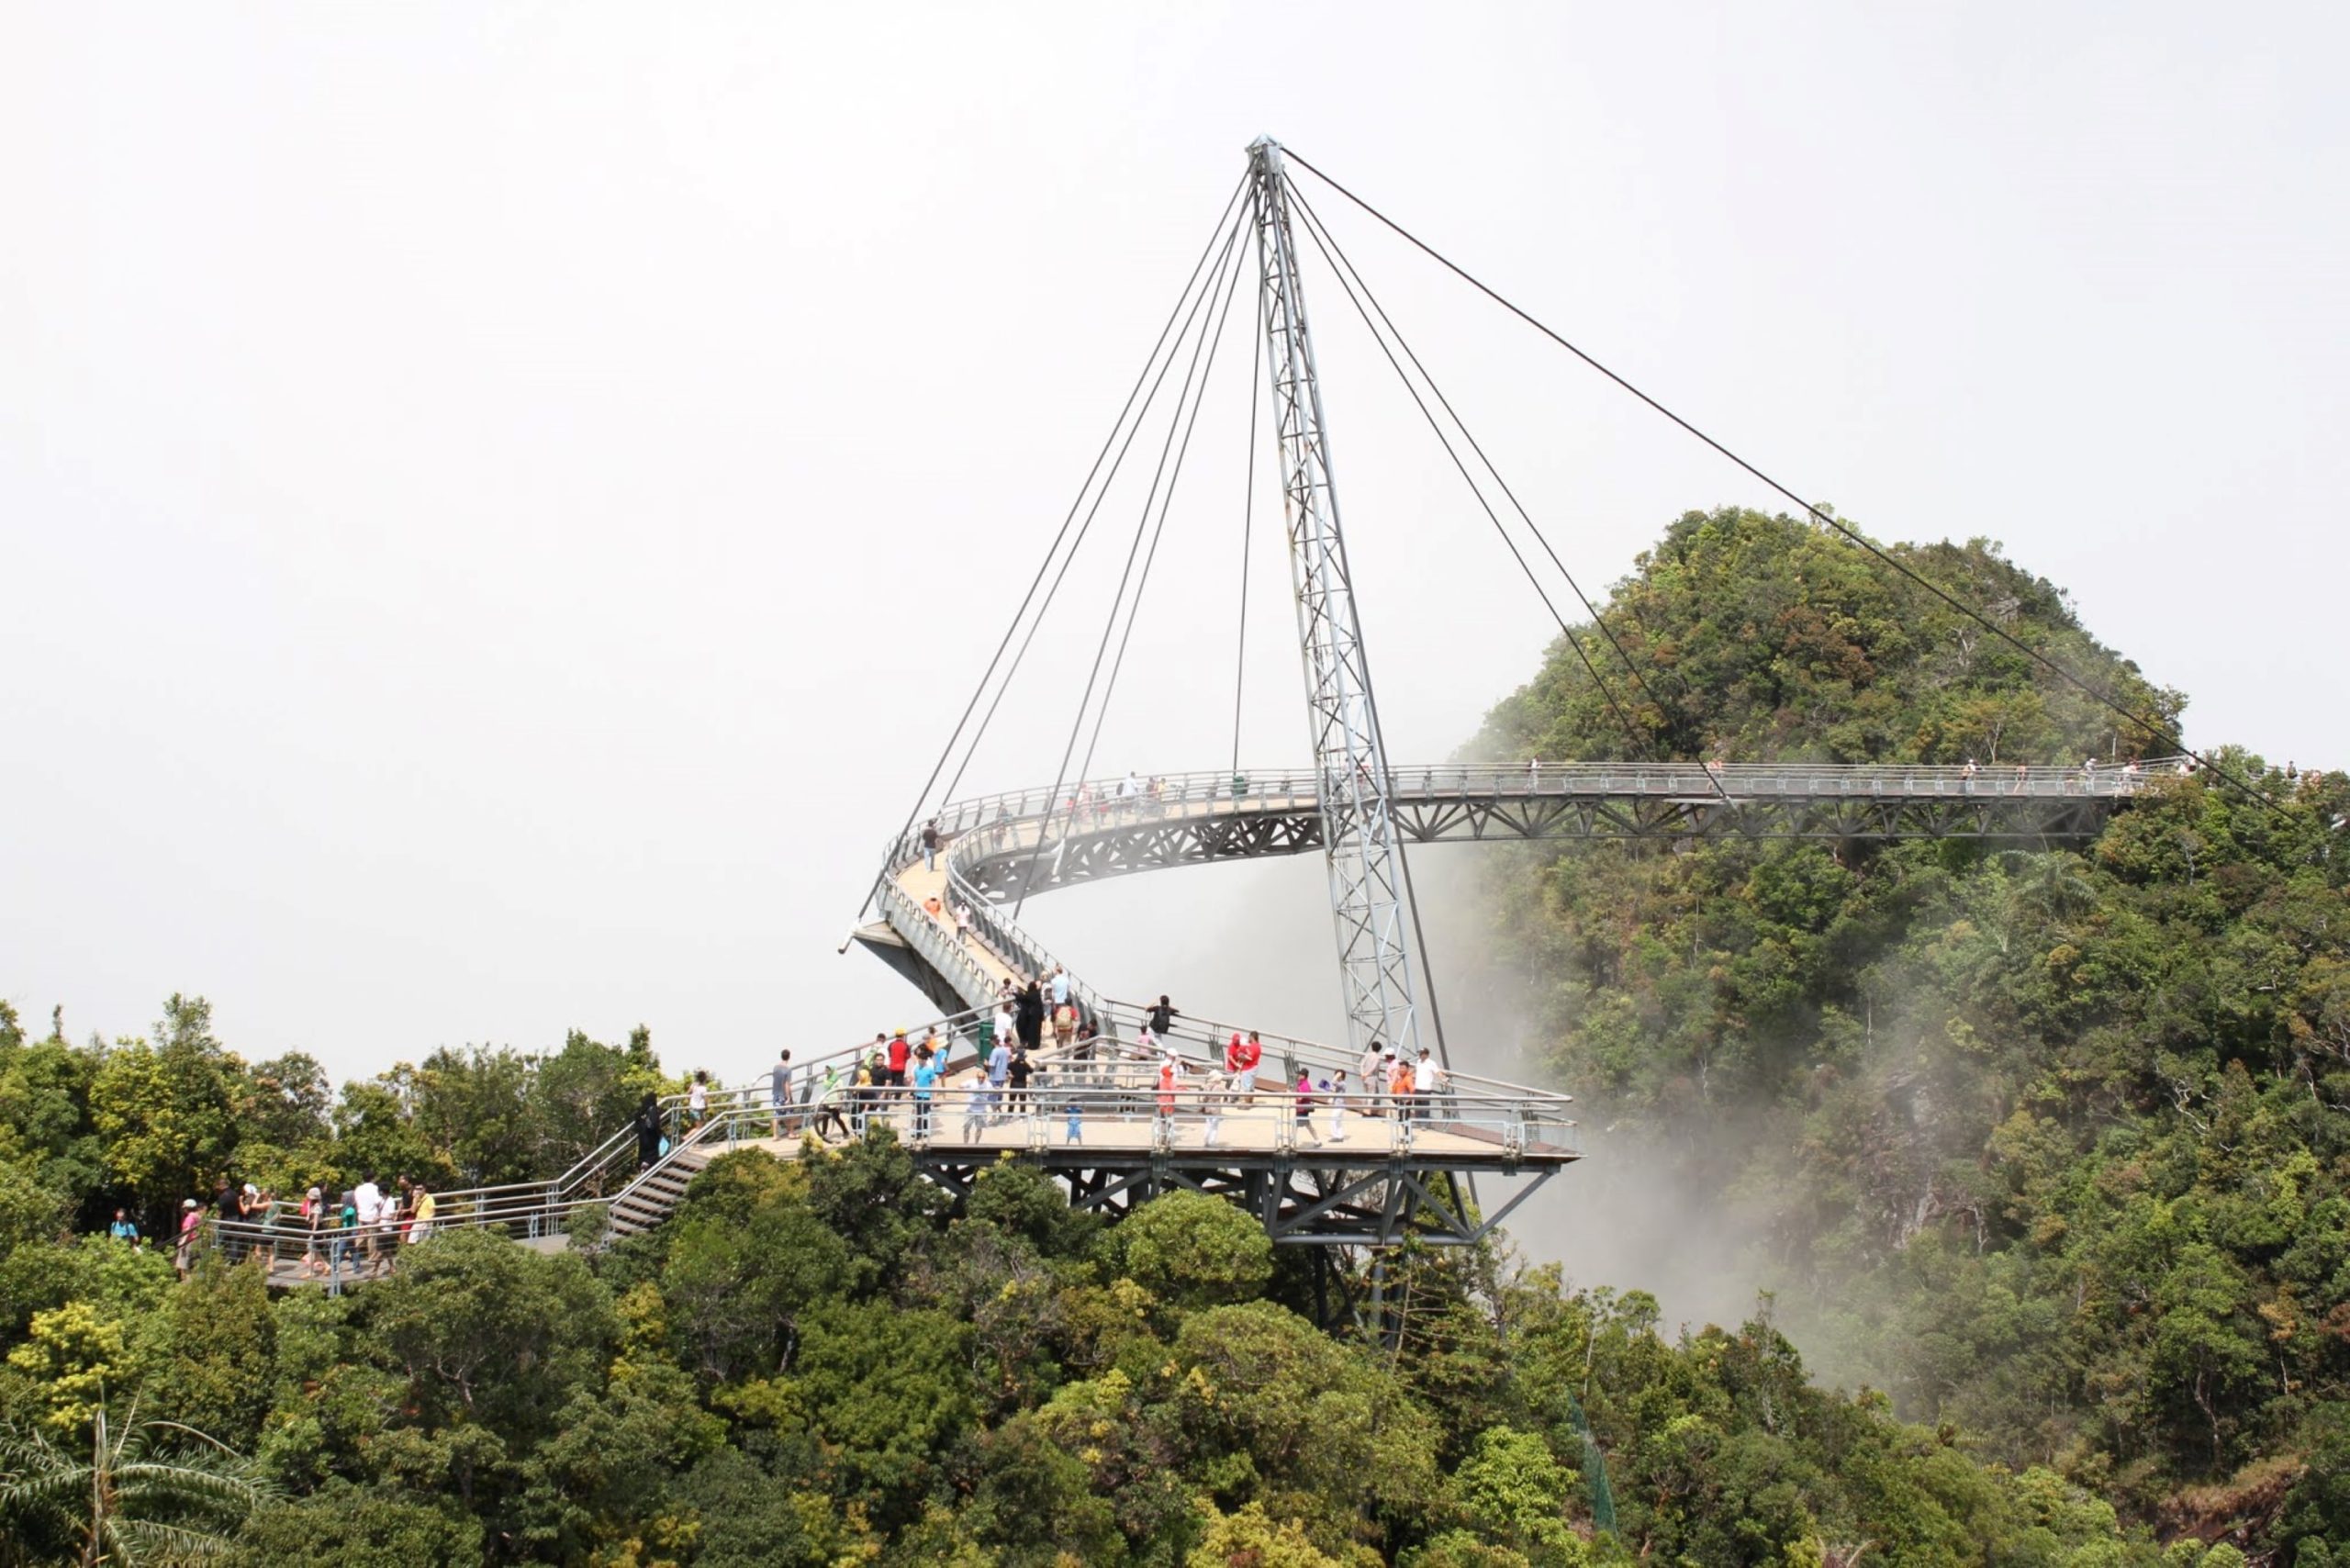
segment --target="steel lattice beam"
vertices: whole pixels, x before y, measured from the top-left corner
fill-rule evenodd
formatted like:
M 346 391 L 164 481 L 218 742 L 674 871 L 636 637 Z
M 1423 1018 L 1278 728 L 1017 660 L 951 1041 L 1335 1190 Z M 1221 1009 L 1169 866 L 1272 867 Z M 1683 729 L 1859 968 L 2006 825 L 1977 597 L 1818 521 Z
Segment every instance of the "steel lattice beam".
M 1281 148 L 1268 137 L 1249 147 L 1251 189 L 1260 275 L 1259 295 L 1305 682 L 1312 751 L 1320 785 L 1317 804 L 1350 1046 L 1357 1050 L 1382 1038 L 1416 1056 L 1418 1039 L 1414 982 L 1404 925 L 1404 898 L 1384 753 L 1345 547 L 1292 231 Z

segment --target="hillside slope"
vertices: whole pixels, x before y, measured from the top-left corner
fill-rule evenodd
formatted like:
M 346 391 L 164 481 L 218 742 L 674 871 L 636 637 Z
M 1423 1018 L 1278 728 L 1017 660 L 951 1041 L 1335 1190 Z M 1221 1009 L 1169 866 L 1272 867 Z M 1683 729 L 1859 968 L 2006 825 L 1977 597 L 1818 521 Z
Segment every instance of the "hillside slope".
M 1745 1220 L 1791 1336 L 1829 1375 L 1886 1386 L 1906 1417 L 1958 1425 L 2011 1464 L 2046 1463 L 2148 1519 L 2280 1551 L 2340 1517 L 2350 1439 L 2350 863 L 2333 853 L 2350 793 L 2338 775 L 2292 777 L 2234 755 L 2275 805 L 2203 778 L 2165 780 L 2081 850 L 1712 842 L 1670 849 L 1589 845 L 1509 858 L 1491 878 L 1492 939 L 1528 986 L 1551 1071 L 1617 1123 L 1675 1148 L 1698 1189 Z M 1813 524 L 1725 510 L 1677 521 L 1600 613 L 1640 681 L 1594 628 L 1577 635 L 1652 756 L 2106 764 L 2158 749 L 2084 696 Z M 2184 704 L 2085 634 L 2058 590 L 1976 542 L 1899 554 L 2014 635 L 2167 722 Z M 1573 648 L 1561 642 L 1534 681 L 1496 707 L 1475 746 L 1494 758 L 1622 756 L 1631 742 Z M 2293 1562 L 2331 1562 L 2314 1542 Z

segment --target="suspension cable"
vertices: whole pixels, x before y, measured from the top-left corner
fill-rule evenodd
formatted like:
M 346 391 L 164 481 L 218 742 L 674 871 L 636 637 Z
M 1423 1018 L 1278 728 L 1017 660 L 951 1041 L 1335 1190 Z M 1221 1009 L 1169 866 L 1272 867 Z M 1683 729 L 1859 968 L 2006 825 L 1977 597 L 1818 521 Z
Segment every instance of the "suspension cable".
M 1129 549 L 1103 631 L 1046 803 L 1046 824 L 1058 801 L 1061 789 L 1069 781 L 1068 769 L 1107 654 L 1110 637 L 1116 625 L 1118 611 L 1133 572 L 1149 515 L 1147 501 Z M 1236 219 L 1211 273 L 1212 286 L 1200 295 L 1181 336 L 1190 337 L 1192 320 L 1201 320 L 1202 341 L 1208 331 L 1198 307 L 1214 295 L 1213 280 L 1221 276 L 1225 263 L 1237 240 L 1241 224 Z M 1040 827 L 1037 843 L 1024 868 L 1020 886 L 1013 906 L 1014 919 L 1024 907 L 1027 883 L 1045 845 L 1045 834 Z M 1200 347 L 1194 344 L 1192 365 L 1196 370 Z M 1163 472 L 1168 446 L 1163 444 L 1159 464 Z M 1171 421 L 1168 445 L 1172 443 L 1174 427 Z M 1185 387 L 1191 384 L 1192 372 L 1187 370 Z M 1180 413 L 1182 399 L 1180 392 L 1176 407 Z M 1153 490 L 1157 488 L 1159 477 L 1154 475 Z
M 1255 344 L 1249 380 L 1250 390 L 1248 461 L 1244 477 L 1244 526 L 1241 561 L 1238 626 L 1237 643 L 1232 762 L 1232 773 L 1237 777 L 1241 740 L 1250 550 L 1253 523 L 1253 503 L 1259 393 L 1265 352 L 1263 326 L 1265 290 L 1261 265 L 1258 270 L 1258 302 L 1252 335 Z
M 1353 277 L 1365 299 L 1471 448 L 1527 529 L 1564 579 L 1642 696 L 1664 716 L 1666 710 L 1620 642 L 1490 457 L 1403 335 L 1360 272 L 1292 181 L 1290 190 L 1316 241 Z M 1709 770 L 1707 776 L 1716 792 L 1727 802 L 1728 797 L 1719 780 Z M 1562 633 L 1572 635 L 1561 622 Z
M 1550 596 L 1447 434 L 1388 344 L 1343 270 L 1337 264 L 1309 216 L 1303 226 L 1408 393 L 1536 593 L 1560 627 L 1561 637 L 1574 652 L 1624 732 L 1637 759 L 1645 759 L 1648 749 L 1639 732 Z
M 1225 208 L 1212 229 L 1211 234 L 1180 295 L 1132 387 L 1118 416 L 1094 460 L 1079 492 L 1013 617 L 1012 621 L 964 710 L 901 827 L 898 836 L 901 839 L 919 817 L 947 760 L 952 755 L 970 719 L 1029 608 L 1077 514 L 1102 467 L 1102 461 L 1108 454 L 1135 404 L 1135 399 L 1142 388 L 1183 310 L 1184 304 L 1191 297 L 1226 223 L 1248 184 L 1246 175 L 1236 185 Z M 886 869 L 869 887 L 857 916 L 860 921 L 869 908 L 886 874 Z M 1014 669 L 1006 673 L 1006 685 L 1016 669 L 1016 659 Z M 973 748 L 975 752 L 979 735 L 973 735 Z M 958 768 L 955 778 L 959 782 L 962 769 Z M 967 753 L 964 766 L 968 767 L 970 754 Z M 987 722 L 983 719 L 980 729 L 983 734 Z M 1061 570 L 1065 573 L 1068 566 L 1065 560 Z M 1055 588 L 1057 591 L 1059 578 L 1055 577 Z M 992 705 L 988 715 L 991 718 L 994 711 Z M 950 784 L 947 791 L 951 794 L 954 785 Z M 1051 601 L 1047 594 L 1046 606 Z
M 1209 252 L 1204 252 L 1176 308 L 1176 315 L 1183 319 L 1183 325 L 1163 362 L 1156 357 L 1144 368 L 1147 376 L 1155 364 L 1158 371 L 1131 425 L 1125 428 L 1125 437 L 1086 513 L 1068 554 L 1064 556 L 1041 605 L 1034 617 L 963 757 L 943 793 L 949 800 L 976 756 L 979 739 L 984 735 L 1009 690 L 1077 554 L 1106 499 L 1110 487 L 1144 426 L 1144 421 L 1181 353 L 1181 342 L 1187 338 L 1201 306 L 1214 290 L 1214 277 L 1220 275 L 1221 263 L 1210 272 L 1206 263 L 1217 242 L 1212 236 Z M 1208 285 L 1195 295 L 1192 288 L 1200 283 L 1203 270 L 1208 273 Z M 1232 218 L 1232 206 L 1228 202 L 1225 217 Z M 1162 330 L 1161 346 L 1167 343 L 1167 333 Z M 1170 318 L 1169 328 L 1173 329 L 1174 318 Z M 1218 235 L 1226 233 L 1220 226 Z M 1234 219 L 1234 232 L 1239 220 Z
M 1284 154 L 1391 231 L 1651 409 L 1826 527 L 2109 711 L 2273 810 L 2280 804 L 2255 786 L 2188 746 L 2173 727 L 2134 711 L 2100 686 L 2078 675 L 2016 636 L 1820 507 L 1809 501 L 1672 409 L 1456 263 L 1286 145 Z
M 1176 449 L 1163 495 L 1158 498 L 1158 514 L 1126 614 L 1125 622 L 1077 776 L 1080 779 L 1088 777 L 1145 594 L 1182 468 L 1213 374 L 1213 367 L 1236 300 L 1238 277 L 1246 263 L 1246 250 L 1237 251 L 1213 338 L 1206 342 L 1206 359 L 1198 368 L 1198 391 L 1192 396 L 1188 420 L 1182 414 L 1183 398 L 1178 396 L 1176 416 L 1183 420 L 1181 442 Z M 1187 373 L 1185 392 L 1192 392 L 1191 378 Z M 1146 498 L 1145 516 L 1151 503 Z

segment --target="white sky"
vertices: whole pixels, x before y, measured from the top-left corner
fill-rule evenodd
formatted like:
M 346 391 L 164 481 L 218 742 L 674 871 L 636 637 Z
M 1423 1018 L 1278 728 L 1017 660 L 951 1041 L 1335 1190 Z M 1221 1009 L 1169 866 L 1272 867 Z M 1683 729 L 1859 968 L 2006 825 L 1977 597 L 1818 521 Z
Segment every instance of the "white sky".
M 2350 763 L 2336 624 L 2345 471 L 2344 13 L 2320 6 L 0 6 L 0 994 L 80 1034 L 140 1032 L 173 989 L 207 992 L 225 1038 L 252 1057 L 307 1047 L 343 1077 L 467 1040 L 549 1047 L 573 1024 L 610 1039 L 645 1020 L 670 1061 L 744 1077 L 782 1042 L 829 1045 L 923 1012 L 878 963 L 833 950 L 1259 132 L 1274 133 L 1734 446 L 1885 537 L 1989 536 L 2071 590 L 2092 630 L 2192 696 L 2190 739 Z M 1310 274 L 1337 469 L 1393 755 L 1442 756 L 1534 666 L 1552 630 L 1322 274 Z M 1592 591 L 1683 510 L 1770 497 L 1318 194 L 1315 201 Z M 1314 866 L 1190 872 L 1040 900 L 1035 923 L 1116 994 L 1174 990 L 1196 1011 L 1332 1031 L 1337 998 Z M 1226 756 L 1248 323 L 1229 339 L 1095 771 L 1218 767 Z M 1097 628 L 1059 617 L 968 785 L 1049 782 Z M 1304 746 L 1278 538 L 1260 509 L 1249 756 L 1287 762 Z M 1136 504 L 1113 501 L 1069 597 L 1098 617 Z

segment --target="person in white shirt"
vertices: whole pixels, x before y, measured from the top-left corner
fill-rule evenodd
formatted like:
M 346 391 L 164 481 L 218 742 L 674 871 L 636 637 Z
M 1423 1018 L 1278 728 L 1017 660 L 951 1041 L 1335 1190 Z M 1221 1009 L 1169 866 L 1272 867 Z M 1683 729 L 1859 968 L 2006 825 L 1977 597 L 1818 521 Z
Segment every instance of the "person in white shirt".
M 1423 1047 L 1414 1069 L 1414 1091 L 1418 1119 L 1426 1120 L 1432 1108 L 1433 1097 L 1442 1092 L 1445 1086 L 1444 1074 L 1427 1048 Z
M 1343 1128 L 1348 1090 L 1348 1078 L 1344 1070 L 1335 1070 L 1326 1085 L 1330 1114 L 1330 1142 L 1343 1141 Z
M 381 1189 L 372 1177 L 362 1181 L 352 1193 L 352 1203 L 366 1260 L 371 1266 L 376 1259 L 378 1250 L 377 1229 L 384 1205 Z
M 972 913 L 967 902 L 958 900 L 954 905 L 953 912 L 959 944 L 968 946 L 971 937 L 972 923 Z

